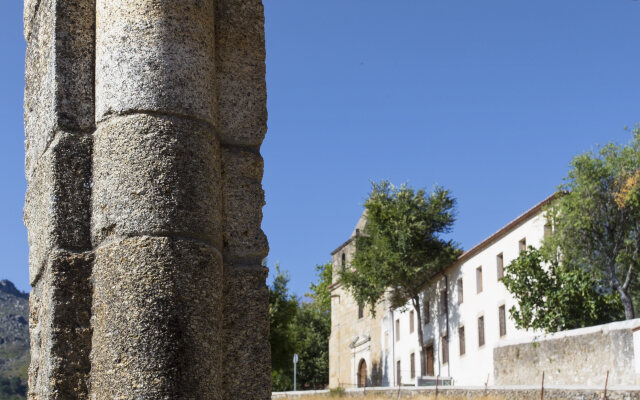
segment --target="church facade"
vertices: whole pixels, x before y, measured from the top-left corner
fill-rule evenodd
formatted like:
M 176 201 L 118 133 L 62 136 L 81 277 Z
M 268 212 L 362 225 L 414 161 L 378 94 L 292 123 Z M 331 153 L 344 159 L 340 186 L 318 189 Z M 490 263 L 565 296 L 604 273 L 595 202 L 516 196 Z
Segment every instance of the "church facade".
M 436 378 L 458 385 L 476 385 L 493 384 L 493 349 L 506 341 L 530 337 L 536 332 L 518 329 L 509 315 L 509 310 L 516 302 L 500 281 L 505 267 L 528 246 L 538 247 L 550 228 L 544 216 L 544 206 L 554 199 L 551 195 L 460 256 L 454 263 L 431 279 L 422 292 L 421 307 L 425 346 L 425 362 L 421 363 L 416 314 L 410 304 L 400 309 L 392 309 L 385 300 L 377 306 L 375 319 L 368 311 L 361 308 L 340 282 L 337 272 L 340 268 L 347 268 L 355 250 L 355 238 L 364 228 L 366 220 L 364 213 L 349 239 L 332 252 L 334 277 L 331 287 L 331 332 L 329 348 L 330 387 L 399 386 L 433 383 Z

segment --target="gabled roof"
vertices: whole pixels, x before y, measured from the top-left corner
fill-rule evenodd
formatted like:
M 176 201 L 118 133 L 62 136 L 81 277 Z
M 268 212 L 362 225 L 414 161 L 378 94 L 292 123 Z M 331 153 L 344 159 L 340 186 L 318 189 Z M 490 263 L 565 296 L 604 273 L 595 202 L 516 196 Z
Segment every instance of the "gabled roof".
M 543 208 L 561 195 L 561 192 L 556 192 L 546 198 L 510 222 L 487 238 L 459 256 L 459 257 L 451 266 L 447 267 L 444 271 L 465 261 L 482 251 L 533 216 L 539 213 Z M 363 231 L 366 221 L 366 210 L 362 214 L 350 238 L 335 249 L 331 254 L 332 256 L 338 252 L 352 241 L 355 237 L 358 230 Z
M 542 209 L 544 207 L 560 196 L 560 192 L 556 192 L 543 200 L 513 220 L 484 240 L 463 253 L 458 258 L 451 266 L 446 268 L 446 270 L 467 260 L 488 247 L 500 239 L 536 214 L 538 214 Z
M 366 209 L 361 215 L 349 239 L 338 246 L 335 250 L 330 253 L 332 256 L 338 252 L 352 241 L 356 236 L 358 232 L 362 232 L 363 231 L 366 224 Z

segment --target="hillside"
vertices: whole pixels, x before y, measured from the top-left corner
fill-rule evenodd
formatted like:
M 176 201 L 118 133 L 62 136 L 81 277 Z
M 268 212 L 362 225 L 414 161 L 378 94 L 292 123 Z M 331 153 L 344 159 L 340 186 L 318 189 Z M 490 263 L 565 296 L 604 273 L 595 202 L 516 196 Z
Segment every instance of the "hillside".
M 0 280 L 0 400 L 9 400 L 25 398 L 27 378 L 27 370 L 29 362 L 28 294 L 18 291 L 10 281 Z

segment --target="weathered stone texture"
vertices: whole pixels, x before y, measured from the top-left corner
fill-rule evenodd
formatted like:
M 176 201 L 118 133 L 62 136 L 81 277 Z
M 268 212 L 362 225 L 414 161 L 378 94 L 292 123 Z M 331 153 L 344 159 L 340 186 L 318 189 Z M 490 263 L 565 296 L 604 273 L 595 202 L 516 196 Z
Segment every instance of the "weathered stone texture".
M 222 261 L 219 252 L 210 246 L 196 241 L 142 236 L 108 244 L 97 250 L 94 268 L 94 278 L 92 368 L 92 399 L 216 399 L 221 398 L 218 377 L 222 352 L 220 347 L 222 278 Z
M 624 321 L 605 325 L 552 334 L 525 343 L 501 346 L 494 349 L 494 373 L 496 385 L 525 385 L 540 380 L 543 370 L 545 374 L 545 383 L 549 385 L 601 385 L 604 381 L 606 371 L 609 371 L 608 385 L 640 385 L 640 374 L 635 372 L 633 334 L 629 324 L 635 323 L 637 326 L 637 321 Z
M 249 145 L 257 147 L 261 144 L 267 129 L 267 107 L 265 74 L 264 13 L 262 2 L 253 0 L 216 0 L 216 19 L 215 33 L 216 47 L 216 62 L 217 126 L 221 141 L 227 144 Z
M 25 35 L 27 39 L 25 103 L 25 169 L 28 184 L 24 212 L 25 224 L 28 228 L 30 249 L 30 280 L 34 287 L 30 297 L 31 363 L 29 374 L 29 397 L 33 399 L 83 399 L 88 397 L 87 380 L 89 371 L 91 290 L 90 281 L 92 259 L 90 237 L 91 133 L 94 123 L 93 94 L 93 66 L 95 30 L 94 3 L 90 0 L 40 0 L 25 2 Z
M 268 288 L 264 285 L 268 270 L 260 265 L 244 266 L 226 264 L 224 275 L 224 305 L 223 322 L 224 352 L 225 365 L 233 366 L 224 370 L 223 380 L 224 394 L 224 399 L 268 399 L 271 394 L 270 376 L 265 379 L 265 374 L 270 371 L 271 356 L 268 339 L 269 331 Z
M 439 398 L 444 400 L 451 399 L 474 399 L 515 400 L 538 400 L 542 398 L 548 400 L 565 400 L 569 399 L 590 400 L 603 400 L 603 390 L 581 387 L 545 388 L 542 397 L 540 387 L 530 386 L 524 387 L 490 387 L 486 389 L 482 387 L 441 387 L 436 391 L 435 387 L 404 387 L 400 390 L 393 388 L 346 389 L 345 397 L 356 398 L 368 397 L 391 398 Z M 316 391 L 277 392 L 272 395 L 272 399 L 295 398 L 322 398 L 333 397 L 329 390 L 320 390 Z M 611 390 L 611 387 L 606 393 L 606 400 L 640 400 L 640 391 L 635 388 L 624 389 L 620 388 Z
M 89 356 L 91 340 L 90 316 L 91 312 L 91 290 L 90 275 L 93 256 L 91 252 L 83 253 L 74 253 L 63 251 L 56 251 L 49 254 L 44 267 L 43 275 L 34 286 L 30 296 L 31 363 L 29 374 L 29 398 L 42 399 L 88 399 L 87 381 L 90 368 Z
M 91 137 L 86 135 L 65 134 L 60 133 L 55 138 L 47 150 L 39 159 L 29 180 L 26 196 L 24 212 L 24 221 L 28 231 L 30 251 L 29 255 L 30 277 L 32 284 L 38 279 L 49 253 L 57 248 L 78 251 L 85 251 L 91 249 L 90 232 Z
M 222 227 L 221 205 L 222 197 L 220 171 L 220 153 L 217 141 L 208 124 L 180 117 L 143 114 L 133 114 L 127 116 L 111 118 L 100 124 L 95 135 L 93 175 L 93 217 L 92 234 L 94 243 L 98 244 L 112 236 L 130 236 L 143 234 L 200 238 L 220 247 Z
M 263 166 L 263 161 L 260 155 L 247 150 L 223 148 L 222 152 L 224 207 L 224 251 L 225 259 L 259 263 L 268 254 L 268 245 L 266 237 L 261 229 L 262 213 L 262 208 L 264 204 L 264 192 L 261 185 Z
M 95 31 L 94 0 L 40 0 L 38 4 L 33 6 L 32 25 L 26 53 L 25 92 L 26 173 L 28 178 L 32 173 L 37 161 L 59 132 L 88 133 L 93 129 L 94 111 L 93 104 L 94 90 L 94 47 Z
M 109 115 L 140 111 L 157 111 L 197 117 L 213 124 L 215 111 L 214 80 L 214 0 L 185 0 L 181 1 L 159 0 L 97 0 L 96 81 L 96 119 L 100 121 Z
M 270 394 L 270 353 L 268 343 L 268 292 L 265 284 L 266 269 L 259 266 L 269 247 L 260 227 L 265 196 L 261 186 L 263 163 L 258 150 L 267 129 L 263 9 L 260 0 L 25 0 L 24 19 L 27 42 L 25 108 L 27 196 L 24 210 L 30 245 L 32 355 L 30 399 L 177 399 L 268 398 Z

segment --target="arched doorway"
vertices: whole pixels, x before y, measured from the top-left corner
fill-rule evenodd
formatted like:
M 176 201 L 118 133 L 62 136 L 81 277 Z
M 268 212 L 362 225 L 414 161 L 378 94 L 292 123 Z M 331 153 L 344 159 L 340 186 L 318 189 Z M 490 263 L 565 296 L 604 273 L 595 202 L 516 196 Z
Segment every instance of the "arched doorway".
M 358 387 L 366 387 L 367 371 L 367 367 L 366 363 L 364 359 L 361 359 L 361 360 L 358 367 L 358 372 L 357 383 Z

